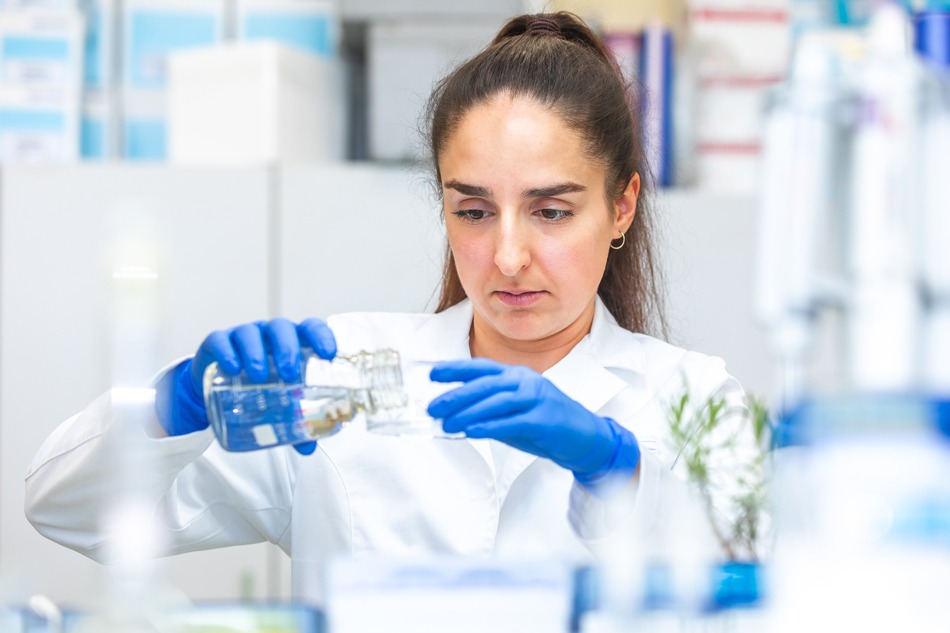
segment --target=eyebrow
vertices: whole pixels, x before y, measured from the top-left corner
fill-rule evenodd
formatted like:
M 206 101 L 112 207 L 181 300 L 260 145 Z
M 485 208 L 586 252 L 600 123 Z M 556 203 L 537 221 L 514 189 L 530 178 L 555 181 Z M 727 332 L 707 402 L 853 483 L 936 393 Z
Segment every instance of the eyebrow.
M 443 188 L 448 189 L 453 189 L 465 195 L 481 197 L 490 197 L 490 193 L 489 189 L 480 186 L 465 184 L 453 179 L 448 181 L 443 184 Z
M 573 193 L 586 191 L 586 187 L 580 184 L 567 182 L 546 187 L 530 189 L 523 193 L 523 198 L 541 198 L 554 197 L 568 193 Z
M 522 196 L 527 199 L 532 198 L 539 198 L 554 197 L 568 193 L 573 193 L 587 191 L 586 187 L 580 184 L 571 182 L 566 182 L 545 187 L 528 189 L 523 192 Z M 452 189 L 466 195 L 490 198 L 490 189 L 481 186 L 466 184 L 453 179 L 444 183 L 443 187 L 447 189 Z

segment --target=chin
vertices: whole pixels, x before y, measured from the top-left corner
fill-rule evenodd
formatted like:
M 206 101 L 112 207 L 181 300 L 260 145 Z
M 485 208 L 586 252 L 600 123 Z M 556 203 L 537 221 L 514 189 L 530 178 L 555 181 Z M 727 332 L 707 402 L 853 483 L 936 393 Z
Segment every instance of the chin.
M 554 333 L 551 324 L 546 320 L 526 312 L 511 313 L 500 318 L 491 324 L 494 329 L 507 338 L 520 341 L 530 341 L 542 339 Z

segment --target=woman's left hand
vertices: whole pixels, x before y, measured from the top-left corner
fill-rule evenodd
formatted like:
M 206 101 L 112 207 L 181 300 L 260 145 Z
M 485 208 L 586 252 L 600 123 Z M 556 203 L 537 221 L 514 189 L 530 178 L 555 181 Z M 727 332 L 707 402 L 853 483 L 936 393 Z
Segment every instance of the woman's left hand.
M 598 416 L 567 396 L 540 374 L 526 367 L 505 365 L 487 359 L 442 362 L 432 369 L 430 376 L 433 381 L 466 383 L 435 398 L 428 407 L 429 415 L 442 419 L 445 432 L 464 432 L 469 438 L 492 438 L 532 454 L 549 459 L 573 472 L 578 481 L 586 485 L 593 485 L 615 471 L 635 472 L 639 459 L 638 443 L 632 433 L 611 419 Z

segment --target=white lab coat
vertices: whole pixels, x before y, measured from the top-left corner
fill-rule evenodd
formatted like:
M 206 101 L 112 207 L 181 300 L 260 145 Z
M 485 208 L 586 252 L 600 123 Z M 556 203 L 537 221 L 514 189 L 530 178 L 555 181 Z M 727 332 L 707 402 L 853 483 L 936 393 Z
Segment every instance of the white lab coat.
M 145 440 L 153 463 L 160 464 L 144 483 L 172 553 L 257 542 L 273 541 L 291 556 L 294 597 L 321 604 L 324 564 L 336 555 L 496 555 L 562 557 L 573 562 L 587 560 L 630 520 L 649 525 L 668 486 L 677 485 L 669 473 L 674 457 L 666 447 L 668 401 L 681 392 L 685 378 L 694 397 L 704 398 L 717 393 L 741 401 L 742 389 L 727 373 L 722 361 L 622 329 L 598 299 L 591 331 L 564 359 L 544 374 L 560 389 L 592 411 L 613 418 L 636 434 L 643 454 L 638 479 L 629 484 L 630 494 L 619 509 L 575 483 L 571 473 L 552 463 L 490 440 L 439 440 L 370 434 L 356 424 L 320 441 L 316 454 L 304 457 L 288 447 L 232 454 L 221 449 L 209 430 L 178 437 Z M 117 433 L 108 392 L 56 429 L 39 450 L 26 476 L 27 518 L 46 536 L 102 562 L 110 555 L 96 517 L 115 480 L 108 469 L 110 438 Z M 439 314 L 356 313 L 328 319 L 341 350 L 396 348 L 407 363 L 468 358 L 472 305 L 467 300 Z M 409 372 L 408 387 L 418 395 L 428 388 L 417 372 Z

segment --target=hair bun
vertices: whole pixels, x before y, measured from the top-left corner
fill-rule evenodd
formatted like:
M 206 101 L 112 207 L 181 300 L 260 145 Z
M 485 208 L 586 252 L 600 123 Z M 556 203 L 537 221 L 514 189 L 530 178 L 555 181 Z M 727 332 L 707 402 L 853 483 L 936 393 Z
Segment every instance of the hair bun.
M 496 45 L 509 39 L 524 36 L 528 40 L 540 40 L 552 37 L 556 40 L 574 44 L 593 51 L 613 67 L 617 64 L 613 54 L 598 36 L 580 17 L 573 13 L 564 10 L 550 13 L 525 14 L 510 19 L 495 36 L 490 45 Z M 621 73 L 618 67 L 614 69 L 620 77 Z
M 535 36 L 560 36 L 562 33 L 560 26 L 554 19 L 545 15 L 539 15 L 534 17 L 528 23 L 525 28 L 525 34 Z

